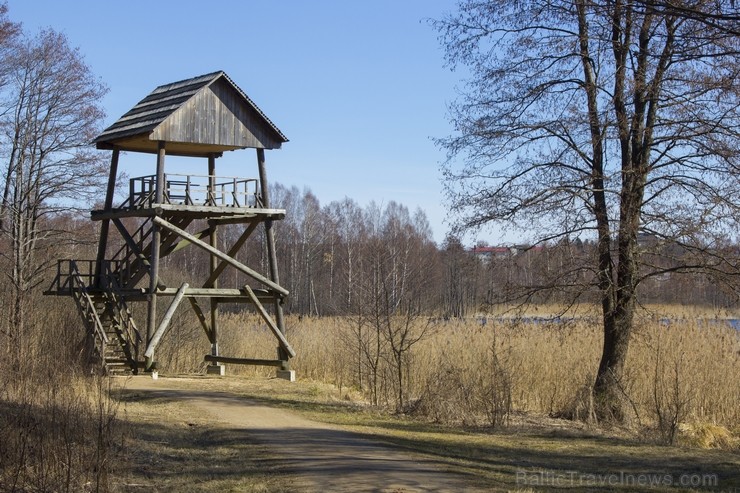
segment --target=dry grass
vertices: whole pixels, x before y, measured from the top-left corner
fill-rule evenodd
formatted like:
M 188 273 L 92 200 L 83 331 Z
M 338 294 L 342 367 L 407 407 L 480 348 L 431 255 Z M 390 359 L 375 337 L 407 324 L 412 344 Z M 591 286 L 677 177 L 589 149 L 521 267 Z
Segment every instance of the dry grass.
M 23 333 L 12 334 L 0 332 L 4 337 L 0 337 L 0 492 L 65 492 L 108 491 L 108 475 L 113 466 L 120 437 L 117 426 L 117 405 L 108 395 L 108 380 L 104 377 L 83 374 L 79 359 L 79 316 L 70 305 L 52 299 L 43 301 L 44 310 L 28 310 Z
M 576 317 L 549 323 L 543 320 L 559 312 L 556 307 L 538 307 L 523 319 L 490 317 L 486 319 L 435 321 L 434 330 L 414 347 L 405 360 L 410 405 L 404 410 L 436 422 L 472 425 L 505 425 L 517 412 L 539 416 L 566 416 L 584 419 L 588 417 L 590 389 L 600 357 L 602 334 L 594 307 L 580 307 Z M 724 317 L 736 315 L 683 307 L 651 307 L 639 316 L 629 354 L 624 388 L 634 411 L 633 430 L 644 435 L 646 430 L 661 441 L 735 447 L 740 417 L 738 402 L 740 383 L 734 376 L 740 374 L 740 333 L 714 320 L 714 316 Z M 288 337 L 298 354 L 291 364 L 301 379 L 335 384 L 341 394 L 357 400 L 370 392 L 369 367 L 357 339 L 356 320 L 349 317 L 317 318 L 288 317 Z M 259 318 L 248 314 L 224 314 L 220 335 L 222 355 L 274 359 L 276 342 Z M 172 373 L 202 368 L 202 355 L 209 351 L 202 334 L 190 336 L 188 331 L 172 345 L 178 364 L 162 368 Z M 391 355 L 382 347 L 378 365 L 380 403 L 395 408 L 395 394 Z M 728 440 L 691 440 L 686 429 L 699 426 L 716 426 L 731 434 Z M 229 366 L 229 374 L 269 376 L 275 371 L 269 368 Z
M 107 378 L 82 378 L 74 376 L 46 376 L 46 378 L 24 378 L 5 382 L 0 393 L 0 491 L 52 491 L 67 492 L 90 491 L 108 491 L 108 474 L 113 465 L 117 436 L 116 403 L 108 398 Z
M 330 384 L 301 380 L 293 384 L 274 378 L 228 376 L 224 378 L 185 379 L 178 387 L 224 392 L 260 401 L 270 406 L 287 409 L 357 436 L 393 444 L 401 450 L 420 454 L 445 470 L 465 475 L 474 485 L 488 491 L 655 491 L 674 491 L 681 480 L 706 481 L 697 491 L 731 491 L 740 486 L 740 455 L 723 451 L 661 446 L 609 430 L 592 429 L 581 423 L 515 414 L 509 427 L 496 431 L 478 428 L 464 428 L 420 421 L 408 416 L 391 415 L 373 407 L 348 401 L 347 394 Z M 226 434 L 215 424 L 167 399 L 147 398 L 134 393 L 124 397 L 133 432 L 130 444 L 134 461 L 120 484 L 122 491 L 143 491 L 155 488 L 159 491 L 302 491 L 285 480 L 279 469 L 271 470 L 264 466 L 279 458 L 270 455 L 270 447 L 250 442 L 248 430 L 232 429 Z M 668 477 L 675 483 L 638 488 L 633 481 L 644 476 L 664 480 Z M 598 476 L 617 480 L 600 482 Z M 218 472 L 205 464 L 221 466 Z

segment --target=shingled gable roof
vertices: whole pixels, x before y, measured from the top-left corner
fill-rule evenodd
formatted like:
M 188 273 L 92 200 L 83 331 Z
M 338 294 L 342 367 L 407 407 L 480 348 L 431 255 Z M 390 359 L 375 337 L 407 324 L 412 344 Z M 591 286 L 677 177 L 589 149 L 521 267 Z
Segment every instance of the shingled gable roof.
M 166 141 L 166 153 L 199 156 L 231 150 L 251 147 L 256 148 L 275 149 L 288 140 L 284 135 L 254 103 L 223 71 L 220 71 L 160 86 L 153 91 L 102 133 L 93 141 L 99 149 L 117 149 L 141 152 L 157 152 L 158 141 Z

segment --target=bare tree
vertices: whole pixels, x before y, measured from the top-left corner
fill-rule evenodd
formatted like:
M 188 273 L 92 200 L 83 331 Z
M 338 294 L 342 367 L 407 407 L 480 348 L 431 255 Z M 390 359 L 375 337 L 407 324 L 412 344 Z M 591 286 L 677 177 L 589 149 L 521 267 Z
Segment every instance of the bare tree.
M 25 297 L 41 282 L 43 273 L 53 259 L 39 254 L 42 249 L 60 243 L 65 231 L 55 227 L 53 217 L 62 212 L 86 209 L 102 184 L 105 174 L 100 155 L 88 145 L 97 133 L 104 114 L 100 107 L 100 100 L 107 90 L 93 75 L 78 51 L 70 47 L 64 35 L 47 29 L 32 38 L 19 40 L 7 59 L 8 66 L 7 85 L 3 88 L 4 116 L 1 121 L 2 154 L 5 160 L 3 168 L 2 199 L 0 206 L 0 231 L 4 244 L 0 253 L 10 264 L 9 272 L 14 298 L 9 326 L 13 328 L 7 335 L 11 338 L 24 334 Z
M 698 270 L 720 275 L 737 274 L 738 266 L 720 246 L 737 239 L 739 180 L 738 48 L 740 37 L 705 20 L 729 18 L 738 11 L 729 1 L 690 1 L 691 12 L 702 12 L 702 17 L 682 15 L 655 2 L 564 0 L 511 2 L 470 0 L 460 2 L 458 13 L 433 23 L 439 29 L 449 65 L 467 67 L 471 74 L 460 100 L 450 108 L 457 133 L 439 143 L 450 152 L 445 179 L 461 231 L 496 223 L 525 232 L 536 244 L 552 240 L 582 238 L 596 240 L 595 256 L 576 271 L 558 278 L 559 282 L 536 288 L 571 290 L 574 297 L 587 286 L 598 290 L 603 315 L 604 345 L 593 389 L 598 415 L 603 419 L 625 420 L 624 367 L 632 331 L 638 286 L 646 277 Z M 638 239 L 646 233 L 664 245 L 677 245 L 670 263 L 643 262 L 644 249 Z
M 482 264 L 478 258 L 466 252 L 460 239 L 449 235 L 445 240 L 439 253 L 444 270 L 444 279 L 441 284 L 444 291 L 442 297 L 443 315 L 446 317 L 463 318 L 467 316 L 471 310 L 475 311 L 477 307 L 478 289 L 478 274 L 481 270 Z
M 437 250 L 431 239 L 431 232 L 425 215 L 419 210 L 412 220 L 406 207 L 390 202 L 385 212 L 383 234 L 381 238 L 384 262 L 379 263 L 380 290 L 376 294 L 376 325 L 383 334 L 390 352 L 391 362 L 395 378 L 396 406 L 399 411 L 403 411 L 407 404 L 411 365 L 410 358 L 413 347 L 431 333 L 433 327 L 430 316 L 437 301 L 431 286 L 437 285 L 434 262 Z

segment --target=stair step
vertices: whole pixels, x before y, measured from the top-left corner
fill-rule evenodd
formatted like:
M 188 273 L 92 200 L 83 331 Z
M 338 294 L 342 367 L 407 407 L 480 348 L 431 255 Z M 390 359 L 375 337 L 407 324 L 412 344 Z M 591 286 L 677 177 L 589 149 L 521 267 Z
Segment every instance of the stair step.
M 128 360 L 124 359 L 110 358 L 106 357 L 105 360 L 106 365 L 118 366 L 123 365 L 127 366 L 129 365 Z

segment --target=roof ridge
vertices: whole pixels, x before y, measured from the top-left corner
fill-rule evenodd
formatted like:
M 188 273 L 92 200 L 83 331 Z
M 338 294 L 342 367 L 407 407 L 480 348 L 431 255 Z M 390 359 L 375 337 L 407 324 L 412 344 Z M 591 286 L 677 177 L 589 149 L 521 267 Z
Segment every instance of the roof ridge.
M 262 121 L 265 129 L 272 133 L 276 142 L 288 142 L 287 138 L 246 93 L 222 70 L 212 72 L 165 84 L 159 85 L 103 131 L 92 141 L 100 148 L 118 145 L 122 140 L 139 136 L 145 139 L 161 124 L 184 107 L 185 104 L 202 91 L 223 78 L 231 89 L 236 92 L 235 97 L 244 100 L 242 104 L 257 113 L 258 119 Z
M 210 85 L 217 80 L 222 76 L 237 90 L 240 94 L 258 113 L 278 134 L 285 142 L 289 141 L 285 135 L 282 132 L 272 121 L 259 107 L 236 83 L 236 82 L 223 71 L 220 71 L 219 77 L 216 77 L 206 86 Z

